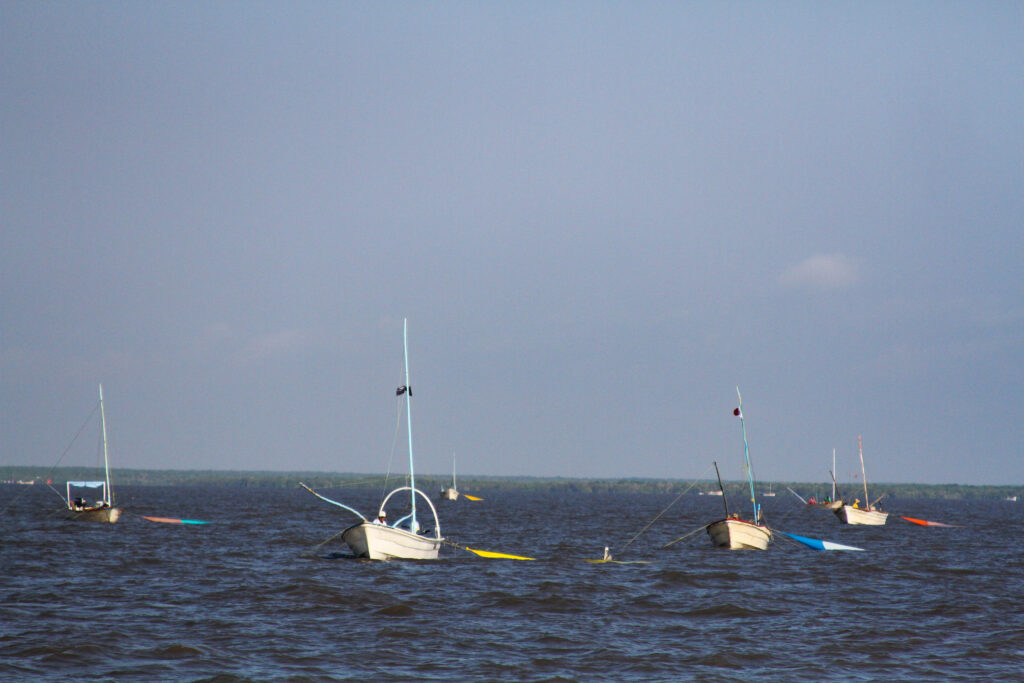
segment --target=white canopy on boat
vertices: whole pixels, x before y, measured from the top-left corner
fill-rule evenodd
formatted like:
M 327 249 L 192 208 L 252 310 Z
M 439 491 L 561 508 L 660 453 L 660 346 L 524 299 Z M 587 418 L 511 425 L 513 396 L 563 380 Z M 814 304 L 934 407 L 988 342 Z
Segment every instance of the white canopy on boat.
M 68 486 L 81 487 L 95 488 L 99 488 L 105 486 L 105 481 L 67 481 Z

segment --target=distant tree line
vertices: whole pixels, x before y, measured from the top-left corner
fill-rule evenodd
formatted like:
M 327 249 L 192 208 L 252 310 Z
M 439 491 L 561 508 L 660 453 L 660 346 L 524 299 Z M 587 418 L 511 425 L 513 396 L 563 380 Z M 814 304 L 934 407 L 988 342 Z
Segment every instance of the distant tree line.
M 386 483 L 383 475 L 302 471 L 290 472 L 226 470 L 146 470 L 117 468 L 114 472 L 114 485 L 269 487 L 296 487 L 300 481 L 314 488 L 324 489 L 358 487 L 377 488 L 407 483 L 405 474 L 391 475 Z M 516 490 L 536 492 L 595 494 L 678 494 L 684 491 L 693 496 L 718 489 L 717 481 L 625 478 L 608 479 L 461 476 L 458 489 L 472 493 L 483 493 L 489 491 Z M 1024 486 L 941 484 L 872 483 L 872 497 L 883 496 L 887 499 L 937 499 L 960 500 L 1002 498 L 1024 495 Z M 0 481 L 12 483 L 32 481 L 44 485 L 49 479 L 58 490 L 69 480 L 98 480 L 103 478 L 103 469 L 90 467 L 64 467 L 48 469 L 30 466 L 0 466 Z M 791 496 L 790 488 L 805 498 L 821 495 L 821 483 L 791 482 L 773 482 L 772 487 L 777 496 Z M 451 484 L 449 475 L 417 475 L 417 487 L 431 494 Z M 732 498 L 750 496 L 747 482 L 724 481 L 725 493 Z M 845 484 L 849 495 L 855 495 L 855 484 Z

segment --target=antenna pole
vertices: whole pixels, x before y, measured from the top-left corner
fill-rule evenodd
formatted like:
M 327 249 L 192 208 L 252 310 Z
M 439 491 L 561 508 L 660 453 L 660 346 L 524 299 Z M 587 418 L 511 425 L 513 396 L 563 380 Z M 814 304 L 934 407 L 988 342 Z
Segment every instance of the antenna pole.
M 409 378 L 408 347 L 407 340 L 407 319 L 403 319 L 403 339 L 404 355 L 406 396 L 407 410 L 407 421 L 409 452 L 409 462 L 411 497 L 411 513 L 410 528 L 413 534 L 418 533 L 418 524 L 416 516 L 416 492 L 413 459 L 413 446 L 411 420 L 411 384 Z

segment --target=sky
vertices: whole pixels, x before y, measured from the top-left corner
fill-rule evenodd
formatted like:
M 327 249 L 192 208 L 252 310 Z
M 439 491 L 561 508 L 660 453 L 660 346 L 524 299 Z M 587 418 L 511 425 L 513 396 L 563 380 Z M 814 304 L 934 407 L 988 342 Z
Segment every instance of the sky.
M 725 479 L 743 479 L 743 437 L 734 410 L 739 386 L 753 469 L 761 481 L 829 482 L 834 448 L 840 482 L 858 480 L 857 436 L 861 434 L 868 482 L 1024 485 L 1024 8 L 1011 2 L 506 2 L 10 2 L 0 6 L 0 465 L 96 465 L 97 421 L 88 422 L 103 383 L 112 468 L 406 472 L 407 442 L 394 388 L 403 383 L 402 320 L 407 318 L 416 473 L 504 476 L 691 479 L 710 476 L 716 460 Z

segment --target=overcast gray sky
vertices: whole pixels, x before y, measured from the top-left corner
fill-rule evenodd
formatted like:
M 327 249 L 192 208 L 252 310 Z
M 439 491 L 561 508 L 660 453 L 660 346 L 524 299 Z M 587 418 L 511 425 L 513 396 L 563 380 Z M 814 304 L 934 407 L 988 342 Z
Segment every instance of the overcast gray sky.
M 827 481 L 834 447 L 841 481 L 858 472 L 857 435 L 862 433 L 869 482 L 1024 484 L 1024 10 L 1020 3 L 395 2 L 5 2 L 0 5 L 0 345 L 0 464 L 54 464 L 90 412 L 103 381 L 114 467 L 384 472 L 393 446 L 402 365 L 401 319 L 408 316 L 417 471 L 449 473 L 454 452 L 461 474 L 696 478 L 718 459 L 726 478 L 742 478 L 743 442 L 733 410 L 740 385 L 754 469 L 762 480 Z M 95 428 L 90 428 L 61 464 L 95 464 Z

